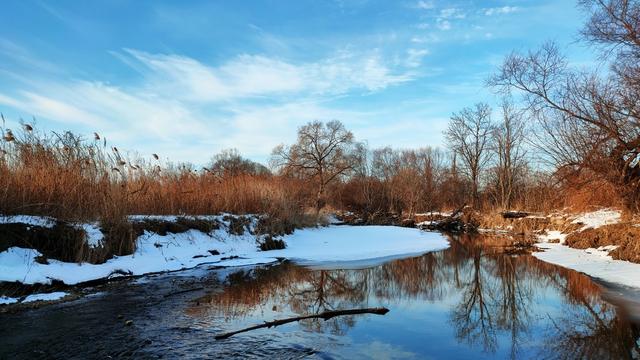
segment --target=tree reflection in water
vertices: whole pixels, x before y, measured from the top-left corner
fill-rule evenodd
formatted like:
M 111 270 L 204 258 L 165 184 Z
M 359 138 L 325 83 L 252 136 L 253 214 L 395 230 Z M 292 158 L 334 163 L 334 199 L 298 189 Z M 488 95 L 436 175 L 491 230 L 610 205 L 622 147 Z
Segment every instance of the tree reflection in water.
M 392 309 L 408 302 L 432 303 L 450 300 L 449 323 L 458 341 L 491 353 L 496 351 L 502 338 L 508 338 L 510 358 L 516 358 L 528 343 L 546 342 L 540 357 L 565 359 L 582 358 L 629 358 L 638 353 L 638 328 L 628 322 L 618 309 L 602 300 L 600 288 L 587 277 L 578 273 L 542 262 L 529 255 L 511 255 L 510 239 L 485 236 L 465 236 L 451 238 L 451 247 L 444 251 L 413 258 L 400 260 L 362 270 L 310 270 L 286 262 L 275 266 L 239 271 L 229 276 L 224 291 L 212 293 L 198 300 L 187 311 L 193 316 L 212 318 L 221 316 L 231 321 L 258 313 L 269 318 L 314 313 L 330 310 L 384 305 Z M 356 324 L 357 317 L 345 316 L 326 321 L 315 319 L 301 323 L 306 330 L 344 334 Z M 559 309 L 554 309 L 562 316 L 534 313 L 538 299 L 548 293 L 560 294 Z M 533 334 L 530 329 L 540 324 L 547 325 L 545 332 Z

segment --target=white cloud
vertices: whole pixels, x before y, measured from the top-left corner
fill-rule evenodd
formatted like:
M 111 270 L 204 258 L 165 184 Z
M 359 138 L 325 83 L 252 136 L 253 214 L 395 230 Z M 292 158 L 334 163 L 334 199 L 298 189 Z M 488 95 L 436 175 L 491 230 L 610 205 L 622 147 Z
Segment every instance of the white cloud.
M 444 31 L 452 29 L 452 20 L 457 20 L 466 18 L 466 14 L 461 10 L 457 8 L 446 8 L 440 10 L 439 14 L 436 19 L 436 27 L 439 29 Z
M 328 120 L 337 119 L 342 121 L 350 129 L 349 123 L 367 118 L 366 113 L 331 108 L 327 107 L 316 101 L 298 101 L 279 105 L 261 106 L 246 106 L 242 105 L 234 106 L 231 110 L 232 114 L 229 120 L 230 124 L 230 132 L 222 141 L 221 148 L 235 147 L 241 150 L 244 154 L 255 157 L 263 156 L 271 151 L 278 144 L 295 139 L 297 128 L 310 121 L 317 120 Z
M 406 64 L 407 66 L 412 68 L 419 67 L 421 64 L 424 57 L 429 54 L 429 50 L 425 49 L 414 49 L 412 48 L 407 50 L 407 55 Z
M 87 135 L 95 131 L 119 148 L 135 150 L 148 157 L 152 152 L 176 160 L 203 164 L 216 152 L 225 148 L 234 147 L 257 160 L 264 160 L 277 143 L 294 141 L 297 127 L 309 121 L 339 119 L 348 126 L 363 122 L 370 125 L 367 115 L 359 111 L 351 111 L 327 104 L 338 98 L 375 93 L 422 76 L 417 70 L 428 51 L 418 44 L 412 48 L 396 51 L 393 57 L 376 48 L 356 51 L 351 48 L 314 61 L 296 62 L 275 56 L 256 54 L 241 54 L 218 63 L 209 63 L 179 54 L 161 54 L 129 49 L 110 52 L 113 56 L 134 70 L 138 74 L 118 83 L 74 79 L 66 73 L 62 76 L 52 76 L 60 73 L 51 72 L 46 76 L 33 69 L 19 79 L 14 91 L 0 93 L 0 106 L 10 108 L 15 117 L 34 117 L 44 121 L 45 129 L 74 131 Z
M 113 54 L 139 72 L 140 76 L 118 86 L 98 81 L 85 81 L 62 78 L 53 81 L 33 76 L 23 83 L 28 91 L 0 94 L 0 103 L 39 118 L 56 121 L 64 128 L 87 134 L 96 131 L 121 148 L 138 150 L 143 154 L 160 153 L 173 159 L 204 163 L 214 152 L 233 146 L 248 156 L 264 158 L 274 146 L 283 141 L 293 141 L 297 127 L 309 121 L 338 119 L 346 122 L 361 117 L 359 113 L 336 109 L 322 105 L 325 101 L 348 94 L 377 92 L 393 85 L 412 80 L 416 75 L 412 70 L 426 54 L 423 49 L 407 51 L 407 61 L 400 64 L 386 61 L 375 49 L 364 53 L 345 51 L 316 62 L 294 63 L 260 55 L 240 55 L 216 66 L 208 65 L 189 57 L 171 54 L 154 54 L 129 49 Z
M 436 26 L 438 27 L 438 29 L 446 31 L 451 29 L 451 24 L 448 20 L 444 20 L 438 19 Z
M 353 90 L 377 91 L 395 84 L 411 80 L 412 76 L 407 73 L 392 70 L 375 51 L 367 54 L 357 54 L 346 51 L 321 61 L 310 63 L 294 64 L 278 59 L 257 55 L 241 55 L 217 67 L 209 66 L 190 58 L 177 55 L 151 54 L 133 50 L 125 51 L 143 65 L 143 73 L 148 91 L 170 93 L 185 101 L 212 102 L 234 99 L 296 93 L 319 94 L 340 94 Z
M 416 36 L 412 37 L 410 41 L 413 43 L 419 44 L 428 43 L 436 43 L 441 41 L 441 38 L 435 34 L 431 33 L 423 36 Z
M 415 8 L 427 10 L 432 9 L 435 7 L 433 1 L 421 0 L 415 4 Z
M 488 8 L 484 10 L 484 14 L 487 16 L 491 16 L 501 14 L 507 14 L 515 12 L 519 10 L 519 8 L 518 7 L 510 6 L 504 6 L 502 7 Z
M 439 16 L 440 19 L 464 19 L 467 15 L 461 10 L 457 8 L 447 8 L 441 10 Z
M 62 122 L 67 124 L 86 125 L 99 125 L 103 124 L 102 120 L 94 115 L 70 104 L 52 98 L 27 91 L 22 91 L 20 99 L 6 95 L 0 94 L 0 104 L 7 105 L 21 110 L 29 111 L 36 116 L 58 119 Z

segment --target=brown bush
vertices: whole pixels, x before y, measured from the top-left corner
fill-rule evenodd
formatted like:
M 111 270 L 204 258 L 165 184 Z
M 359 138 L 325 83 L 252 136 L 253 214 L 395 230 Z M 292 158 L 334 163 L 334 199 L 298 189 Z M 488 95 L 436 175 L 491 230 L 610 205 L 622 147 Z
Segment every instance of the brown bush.
M 614 185 L 590 172 L 584 171 L 579 174 L 572 174 L 564 178 L 564 182 L 560 192 L 563 196 L 564 206 L 570 207 L 575 211 L 589 211 L 595 208 L 609 207 L 620 208 L 624 208 L 624 199 L 621 197 L 619 189 Z

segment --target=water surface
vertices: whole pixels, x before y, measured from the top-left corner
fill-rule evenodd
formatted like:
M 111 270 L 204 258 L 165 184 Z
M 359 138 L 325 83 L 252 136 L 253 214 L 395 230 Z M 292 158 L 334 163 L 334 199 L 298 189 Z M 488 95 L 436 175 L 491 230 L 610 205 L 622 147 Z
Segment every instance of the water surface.
M 494 238 L 464 236 L 453 240 L 447 250 L 357 269 L 341 269 L 330 266 L 303 267 L 287 262 L 271 266 L 224 269 L 200 268 L 188 271 L 119 282 L 96 290 L 100 293 L 74 301 L 13 314 L 0 314 L 0 358 L 264 358 L 356 359 L 361 358 L 470 359 L 516 358 L 555 359 L 630 359 L 639 356 L 639 329 L 634 316 L 633 297 L 622 300 L 584 275 L 539 261 L 527 253 L 503 246 Z M 221 341 L 213 340 L 216 334 L 275 319 L 330 310 L 379 306 L 390 308 L 389 314 L 344 316 L 325 321 L 316 319 L 243 333 Z M 134 323 L 125 326 L 126 319 Z

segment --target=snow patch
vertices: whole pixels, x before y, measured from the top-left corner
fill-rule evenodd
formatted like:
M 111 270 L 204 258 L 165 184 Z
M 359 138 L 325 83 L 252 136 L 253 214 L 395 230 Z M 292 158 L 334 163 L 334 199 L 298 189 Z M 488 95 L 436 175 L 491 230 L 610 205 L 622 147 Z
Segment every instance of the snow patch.
M 326 219 L 328 223 L 333 225 L 336 224 L 343 224 L 344 222 L 338 218 L 335 214 L 330 214 L 326 216 Z
M 533 253 L 533 256 L 541 260 L 575 270 L 606 281 L 632 287 L 640 287 L 640 264 L 617 260 L 612 259 L 608 254 L 608 250 L 603 248 L 597 249 L 587 249 L 585 250 L 575 249 L 559 244 L 544 243 L 535 245 L 545 251 Z
M 417 229 L 392 226 L 329 226 L 329 227 L 298 230 L 284 238 L 287 245 L 286 249 L 269 251 L 268 254 L 272 256 L 288 258 L 304 264 L 317 264 L 325 262 L 338 262 L 357 261 L 395 256 L 418 254 L 445 249 L 449 247 L 449 243 L 440 233 L 426 232 Z
M 591 228 L 598 228 L 605 225 L 615 224 L 620 222 L 621 218 L 621 212 L 616 210 L 606 209 L 602 209 L 594 212 L 585 213 L 579 216 L 572 221 L 572 223 L 577 224 L 581 224 L 585 225 L 578 231 L 582 231 Z
M 86 237 L 86 241 L 88 245 L 92 248 L 101 247 L 103 244 L 103 240 L 104 236 L 97 223 L 93 223 L 89 224 L 80 224 L 76 226 L 81 229 L 85 231 Z
M 4 224 L 23 223 L 27 225 L 37 226 L 49 228 L 55 226 L 55 220 L 51 218 L 47 217 L 40 216 L 22 215 L 17 215 L 13 216 L 0 216 L 0 224 Z
M 553 230 L 551 231 L 547 231 L 546 234 L 538 235 L 538 240 L 542 243 L 559 242 L 560 244 L 564 244 L 566 239 L 567 235 L 559 231 Z
M 448 217 L 452 216 L 452 213 L 450 212 L 429 212 L 425 213 L 416 213 L 415 216 L 437 216 Z
M 16 303 L 19 301 L 17 300 L 19 299 L 10 297 L 4 296 L 0 296 L 0 305 L 4 305 Z
M 38 301 L 53 301 L 58 300 L 63 298 L 69 294 L 65 292 L 53 292 L 51 293 L 33 294 L 26 297 L 22 302 L 22 303 L 26 303 Z

